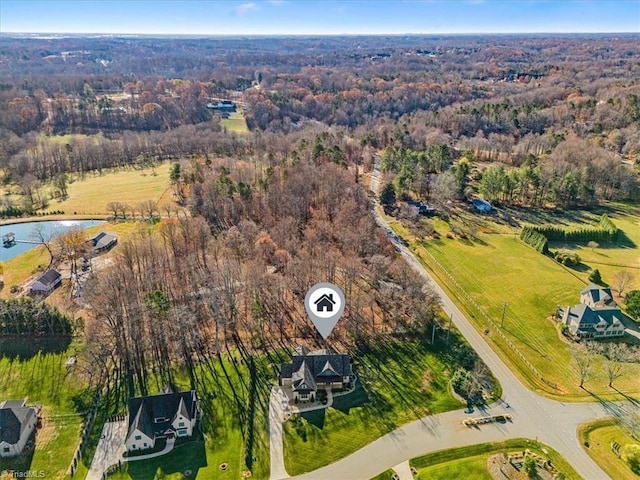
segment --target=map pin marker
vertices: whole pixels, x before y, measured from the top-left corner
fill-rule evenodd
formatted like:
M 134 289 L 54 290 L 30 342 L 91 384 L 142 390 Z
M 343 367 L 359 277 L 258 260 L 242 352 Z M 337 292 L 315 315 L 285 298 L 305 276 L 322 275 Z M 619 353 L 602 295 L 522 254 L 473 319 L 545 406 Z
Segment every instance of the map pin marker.
M 312 287 L 307 293 L 305 297 L 305 309 L 321 336 L 326 340 L 337 323 L 344 310 L 345 304 L 345 297 L 341 289 L 332 283 L 318 283 Z

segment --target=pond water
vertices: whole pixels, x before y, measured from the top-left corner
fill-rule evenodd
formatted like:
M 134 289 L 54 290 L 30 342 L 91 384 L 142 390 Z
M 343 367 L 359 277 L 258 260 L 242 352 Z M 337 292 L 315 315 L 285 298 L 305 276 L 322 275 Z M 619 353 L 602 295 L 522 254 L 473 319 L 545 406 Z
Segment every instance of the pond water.
M 7 248 L 0 244 L 0 261 L 6 261 L 33 248 L 38 247 L 38 239 L 36 233 L 36 229 L 42 229 L 44 236 L 51 236 L 52 238 L 72 228 L 80 228 L 84 229 L 106 223 L 104 220 L 49 220 L 51 221 L 30 222 L 4 225 L 0 225 L 0 237 L 10 232 L 14 234 L 16 243 Z

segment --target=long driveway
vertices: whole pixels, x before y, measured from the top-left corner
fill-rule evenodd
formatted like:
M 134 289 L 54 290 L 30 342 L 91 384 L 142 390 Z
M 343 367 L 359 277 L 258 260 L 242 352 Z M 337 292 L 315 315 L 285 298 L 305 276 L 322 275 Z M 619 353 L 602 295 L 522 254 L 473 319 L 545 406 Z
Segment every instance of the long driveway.
M 565 403 L 544 398 L 525 388 L 472 325 L 411 252 L 392 237 L 402 256 L 434 289 L 440 297 L 444 311 L 451 316 L 453 322 L 500 382 L 509 407 L 499 402 L 488 408 L 487 414 L 510 413 L 514 421 L 504 424 L 487 424 L 477 428 L 469 428 L 462 425 L 462 420 L 467 416 L 464 411 L 459 410 L 423 418 L 395 430 L 341 460 L 322 468 L 294 478 L 299 479 L 319 479 L 338 478 L 354 480 L 359 479 L 368 479 L 411 458 L 438 450 L 519 437 L 536 439 L 551 446 L 567 459 L 578 473 L 587 480 L 609 479 L 608 475 L 589 457 L 579 444 L 576 432 L 578 425 L 590 419 L 611 416 L 614 408 L 629 408 L 612 404 L 606 408 L 597 403 Z M 379 181 L 379 169 L 375 168 L 371 186 L 376 192 Z M 376 212 L 376 220 L 383 228 L 389 229 L 388 223 Z
M 103 427 L 101 437 L 97 446 L 86 480 L 102 480 L 104 472 L 110 467 L 118 463 L 118 461 L 123 459 L 123 454 L 125 450 L 125 441 L 127 430 L 127 421 L 117 421 L 115 422 L 106 422 Z

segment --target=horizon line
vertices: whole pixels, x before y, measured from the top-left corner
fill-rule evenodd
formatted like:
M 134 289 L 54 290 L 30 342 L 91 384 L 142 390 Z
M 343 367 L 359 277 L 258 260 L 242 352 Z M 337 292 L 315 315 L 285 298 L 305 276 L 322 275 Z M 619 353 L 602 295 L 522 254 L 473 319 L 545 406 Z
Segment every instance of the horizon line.
M 61 32 L 41 31 L 37 32 L 29 31 L 5 31 L 0 33 L 0 37 L 15 35 L 54 35 L 58 36 L 67 35 L 79 36 L 92 35 L 117 36 L 176 36 L 195 37 L 199 36 L 214 37 L 228 37 L 243 36 L 266 37 L 315 36 L 347 36 L 351 37 L 360 36 L 419 36 L 442 35 L 460 36 L 473 35 L 569 35 L 573 34 L 582 35 L 592 34 L 603 35 L 623 34 L 628 35 L 640 35 L 640 31 L 520 31 L 462 32 L 392 32 L 348 33 L 322 33 L 318 32 L 300 33 L 248 33 L 244 32 L 232 33 L 183 33 L 173 32 L 169 33 L 155 32 L 150 33 L 140 32 Z

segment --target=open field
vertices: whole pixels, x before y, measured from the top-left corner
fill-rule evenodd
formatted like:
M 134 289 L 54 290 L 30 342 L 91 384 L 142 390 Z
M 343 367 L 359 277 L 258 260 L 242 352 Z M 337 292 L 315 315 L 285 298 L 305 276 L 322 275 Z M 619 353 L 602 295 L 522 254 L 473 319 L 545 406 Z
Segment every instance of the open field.
M 227 129 L 228 131 L 242 134 L 243 133 L 248 133 L 248 129 L 244 115 L 241 110 L 230 114 L 229 119 L 220 119 L 220 126 Z
M 253 368 L 250 360 L 243 361 L 239 353 L 229 355 L 228 360 L 223 356 L 213 358 L 209 361 L 196 367 L 195 379 L 197 384 L 196 390 L 201 400 L 203 419 L 201 426 L 206 441 L 191 442 L 169 454 L 155 459 L 135 462 L 125 466 L 123 470 L 108 477 L 116 480 L 160 479 L 180 480 L 186 478 L 234 480 L 240 478 L 243 472 L 250 469 L 254 478 L 269 478 L 269 454 L 267 416 L 270 387 L 278 375 L 272 365 L 279 365 L 280 358 L 253 357 Z M 116 392 L 111 390 L 96 422 L 85 461 L 88 462 L 95 448 L 104 419 L 115 413 L 126 413 L 126 399 L 123 391 L 116 399 Z M 189 389 L 189 381 L 184 373 L 178 376 L 177 384 L 183 390 Z M 224 472 L 219 468 L 222 463 L 228 464 Z M 185 476 L 186 470 L 191 470 L 191 475 Z M 163 386 L 157 384 L 157 391 Z
M 304 413 L 284 423 L 284 440 L 285 462 L 288 473 L 294 475 L 313 470 L 344 457 L 401 425 L 424 416 L 459 408 L 463 405 L 451 396 L 448 386 L 449 376 L 455 368 L 450 357 L 445 360 L 441 354 L 437 354 L 422 345 L 405 342 L 377 346 L 356 355 L 355 373 L 359 377 L 355 391 L 347 395 L 335 398 L 333 406 L 327 409 Z
M 487 339 L 532 389 L 563 399 L 583 398 L 589 394 L 578 387 L 579 383 L 577 374 L 571 367 L 571 354 L 573 346 L 560 335 L 555 323 L 547 318 L 555 311 L 557 305 L 573 305 L 578 303 L 579 293 L 587 282 L 588 273 L 567 269 L 548 257 L 543 256 L 518 239 L 519 229 L 495 222 L 491 217 L 480 217 L 463 212 L 462 216 L 471 217 L 476 223 L 472 239 L 446 238 L 451 226 L 438 219 L 433 224 L 441 236 L 439 240 L 418 241 L 399 221 L 392 221 L 394 230 L 412 242 L 410 246 L 481 331 L 489 329 Z M 601 396 L 611 397 L 615 392 L 607 386 L 602 369 L 603 357 L 598 357 L 595 363 L 594 374 L 585 384 L 587 389 Z M 629 364 L 624 376 L 616 381 L 616 387 L 627 394 L 639 394 L 640 390 L 637 378 L 640 373 L 640 364 Z M 504 307 L 503 333 L 541 374 L 547 382 L 542 382 L 500 336 L 491 333 L 501 322 Z M 433 260 L 431 254 L 465 291 L 466 296 Z M 492 319 L 493 325 L 485 320 L 477 307 Z M 638 231 L 628 228 L 630 238 L 640 235 Z M 461 221 L 455 218 L 451 223 Z
M 622 241 L 615 245 L 603 244 L 596 248 L 592 248 L 584 245 L 550 244 L 551 248 L 558 248 L 576 253 L 581 257 L 583 263 L 589 266 L 593 269 L 596 268 L 601 272 L 603 280 L 615 289 L 614 275 L 621 271 L 628 271 L 635 277 L 626 290 L 640 289 L 640 209 L 624 205 L 616 205 L 616 209 L 607 210 L 608 214 L 615 224 L 624 234 Z M 577 224 L 569 223 L 569 228 Z M 623 299 L 616 298 L 621 304 Z M 586 271 L 585 278 L 589 275 Z
M 435 452 L 410 460 L 410 465 L 418 470 L 417 480 L 447 480 L 457 478 L 471 478 L 481 480 L 492 480 L 486 467 L 487 460 L 491 455 L 502 452 L 506 453 L 522 451 L 527 449 L 546 458 L 551 460 L 551 464 L 560 472 L 564 474 L 567 480 L 577 480 L 581 478 L 561 456 L 551 448 L 538 442 L 524 439 L 512 439 L 504 442 L 488 443 Z
M 106 172 L 101 175 L 95 174 L 88 175 L 83 180 L 79 179 L 68 185 L 68 197 L 64 200 L 51 200 L 47 211 L 63 210 L 67 215 L 73 215 L 110 214 L 106 207 L 108 202 L 117 201 L 134 206 L 139 203 L 148 200 L 159 201 L 165 191 L 170 188 L 169 179 L 170 162 L 165 162 L 156 166 L 153 172 L 151 168 L 121 170 Z
M 617 442 L 622 448 L 626 445 L 632 443 L 640 444 L 640 440 L 635 440 L 618 424 L 612 419 L 606 420 L 598 420 L 581 425 L 578 430 L 578 433 L 581 444 L 586 447 L 585 442 L 590 446 L 584 449 L 594 461 L 606 472 L 614 479 L 639 479 L 640 475 L 634 473 L 624 461 L 613 452 L 611 447 L 613 442 Z
M 1 339 L 0 350 L 3 354 L 0 358 L 0 399 L 14 399 L 27 398 L 29 405 L 42 404 L 42 428 L 37 430 L 35 452 L 28 468 L 34 471 L 44 471 L 47 478 L 64 479 L 79 440 L 79 434 L 84 414 L 91 401 L 83 395 L 82 388 L 83 381 L 75 370 L 67 370 L 64 364 L 69 355 L 74 355 L 79 347 L 68 339 L 49 340 L 47 341 L 23 338 L 18 341 L 14 339 Z M 9 462 L 0 460 L 0 467 L 10 468 Z M 44 350 L 38 352 L 39 347 Z

